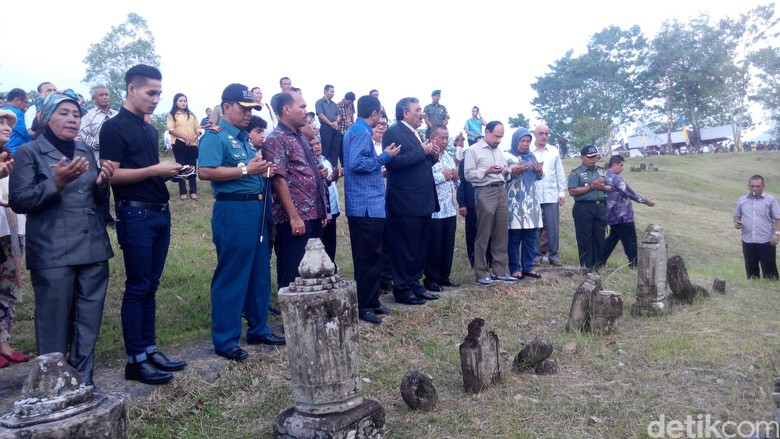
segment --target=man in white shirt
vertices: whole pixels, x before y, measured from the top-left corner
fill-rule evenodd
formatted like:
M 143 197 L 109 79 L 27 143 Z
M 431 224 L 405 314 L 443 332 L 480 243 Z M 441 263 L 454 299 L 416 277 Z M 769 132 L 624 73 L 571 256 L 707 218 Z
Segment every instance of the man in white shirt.
M 100 153 L 99 134 L 104 122 L 118 114 L 119 112 L 110 108 L 110 94 L 108 88 L 104 85 L 94 85 L 90 91 L 92 99 L 95 106 L 86 113 L 82 118 L 79 132 L 79 136 L 92 150 L 96 160 L 99 160 Z M 98 211 L 102 216 L 107 226 L 111 227 L 116 223 L 110 213 L 110 192 L 107 192 L 109 196 L 99 201 L 96 207 Z
M 540 199 L 544 227 L 541 229 L 534 261 L 534 265 L 539 265 L 546 252 L 550 264 L 556 266 L 562 265 L 558 252 L 559 248 L 559 207 L 564 204 L 567 187 L 567 178 L 564 172 L 560 155 L 557 148 L 547 144 L 549 136 L 549 128 L 543 124 L 538 124 L 534 130 L 535 147 L 533 152 L 538 162 L 543 163 L 543 179 L 536 182 L 536 191 Z

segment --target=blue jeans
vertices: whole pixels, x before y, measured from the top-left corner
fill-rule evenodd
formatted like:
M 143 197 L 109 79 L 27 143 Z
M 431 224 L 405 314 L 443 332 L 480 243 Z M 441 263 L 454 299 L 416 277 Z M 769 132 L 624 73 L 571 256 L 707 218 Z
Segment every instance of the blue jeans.
M 127 355 L 137 361 L 142 361 L 147 351 L 155 346 L 156 293 L 166 260 L 170 239 L 170 228 L 171 218 L 169 209 L 162 210 L 151 205 L 149 208 L 131 207 L 120 201 L 116 208 L 117 221 L 116 226 L 118 242 L 123 252 L 126 278 L 121 314 L 124 341 Z
M 533 263 L 536 250 L 536 242 L 539 229 L 510 229 L 508 235 L 508 251 L 509 268 L 511 273 L 521 272 L 525 273 L 533 271 Z M 519 249 L 522 243 L 522 251 Z

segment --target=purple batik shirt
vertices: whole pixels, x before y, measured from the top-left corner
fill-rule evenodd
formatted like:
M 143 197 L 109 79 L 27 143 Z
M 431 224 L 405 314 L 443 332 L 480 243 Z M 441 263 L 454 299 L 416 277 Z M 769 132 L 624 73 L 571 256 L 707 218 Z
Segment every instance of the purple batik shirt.
M 278 165 L 275 178 L 280 177 L 285 179 L 289 188 L 291 199 L 300 217 L 304 221 L 325 218 L 327 214 L 327 203 L 326 186 L 318 171 L 319 163 L 308 145 L 300 134 L 280 122 L 266 139 L 263 150 L 264 159 Z M 289 217 L 275 195 L 272 206 L 274 219 L 277 224 L 291 221 Z
M 634 222 L 634 216 L 631 202 L 633 200 L 643 204 L 647 204 L 647 199 L 637 194 L 619 174 L 611 170 L 606 171 L 607 178 L 612 178 L 612 191 L 607 194 L 606 209 L 606 219 L 608 225 L 622 224 Z

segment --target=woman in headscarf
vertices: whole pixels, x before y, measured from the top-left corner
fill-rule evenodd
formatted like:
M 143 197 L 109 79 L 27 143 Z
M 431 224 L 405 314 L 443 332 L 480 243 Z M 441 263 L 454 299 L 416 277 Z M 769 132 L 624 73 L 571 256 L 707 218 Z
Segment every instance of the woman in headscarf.
M 519 128 L 512 136 L 511 147 L 506 156 L 508 166 L 519 166 L 519 173 L 511 173 L 509 180 L 505 183 L 508 199 L 509 221 L 508 252 L 510 272 L 513 277 L 521 278 L 525 276 L 540 279 L 541 275 L 533 271 L 533 261 L 535 254 L 537 229 L 542 227 L 542 220 L 541 207 L 536 192 L 535 182 L 542 179 L 543 175 L 542 164 L 538 162 L 530 149 L 532 137 L 530 131 L 525 128 Z M 522 257 L 520 250 L 522 244 Z
M 14 162 L 10 152 L 4 145 L 9 141 L 12 129 L 18 120 L 16 116 L 11 110 L 0 110 L 0 261 L 0 368 L 6 367 L 11 363 L 25 362 L 29 360 L 28 356 L 14 350 L 10 344 L 12 327 L 15 314 L 15 304 L 21 300 L 21 269 L 20 265 L 21 244 L 20 235 L 24 235 L 24 216 L 15 214 L 8 206 L 8 176 L 13 167 Z
M 15 154 L 15 167 L 10 179 L 10 205 L 16 212 L 27 214 L 27 246 L 26 261 L 35 295 L 35 329 L 38 354 L 62 352 L 71 366 L 78 370 L 87 385 L 92 385 L 95 343 L 99 334 L 109 274 L 108 260 L 113 254 L 103 218 L 96 211 L 96 201 L 107 194 L 107 185 L 114 169 L 108 160 L 98 164 L 89 146 L 76 140 L 84 110 L 80 105 L 77 95 L 68 89 L 45 97 L 38 115 L 45 131 L 37 139 L 20 147 Z

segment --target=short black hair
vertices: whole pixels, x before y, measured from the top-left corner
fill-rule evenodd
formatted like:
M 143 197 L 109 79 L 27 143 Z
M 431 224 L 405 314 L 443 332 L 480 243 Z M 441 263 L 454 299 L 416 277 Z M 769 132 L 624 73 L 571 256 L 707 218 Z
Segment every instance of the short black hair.
M 503 126 L 503 123 L 499 121 L 490 121 L 486 126 L 486 131 L 493 132 L 498 125 Z
M 399 122 L 403 120 L 403 116 L 404 112 L 408 109 L 409 105 L 413 103 L 419 103 L 419 99 L 412 97 L 405 97 L 398 101 L 396 105 L 396 118 Z
M 267 123 L 262 117 L 252 115 L 249 124 L 246 129 L 246 131 L 250 132 L 256 128 L 261 128 L 259 129 L 265 130 L 267 127 Z
M 618 155 L 613 155 L 608 162 L 607 167 L 607 168 L 611 168 L 612 166 L 616 164 L 623 163 L 625 160 L 622 156 Z
M 323 91 L 326 92 L 330 89 L 333 88 L 334 88 L 334 86 L 330 84 L 326 84 L 324 87 Z
M 47 81 L 40 83 L 37 88 L 37 92 L 40 93 L 41 93 L 43 86 L 47 84 L 51 84 L 51 82 Z
M 281 86 L 282 86 L 282 82 L 285 80 L 290 80 L 290 78 L 285 76 L 281 78 L 280 77 L 279 84 Z
M 22 98 L 23 100 L 27 101 L 27 94 L 23 89 L 19 88 L 15 88 L 8 92 L 6 99 L 9 103 L 10 102 L 18 98 Z
M 447 131 L 447 127 L 441 124 L 434 124 L 430 129 L 430 133 L 429 137 L 431 137 L 439 131 L 443 130 L 446 131 Z
M 278 116 L 282 115 L 284 106 L 292 104 L 294 101 L 294 97 L 291 92 L 287 91 L 276 94 L 272 99 L 272 106 L 275 113 Z
M 148 79 L 152 79 L 162 81 L 162 76 L 160 70 L 155 67 L 143 64 L 139 64 L 132 67 L 126 72 L 125 77 L 126 91 L 128 86 L 132 83 L 137 86 L 144 85 Z
M 749 182 L 753 180 L 760 180 L 764 185 L 764 178 L 760 175 L 757 174 L 750 177 Z
M 369 95 L 359 97 L 357 104 L 357 117 L 364 119 L 370 118 L 374 111 L 379 112 L 381 111 L 381 105 L 379 100 L 376 97 Z

